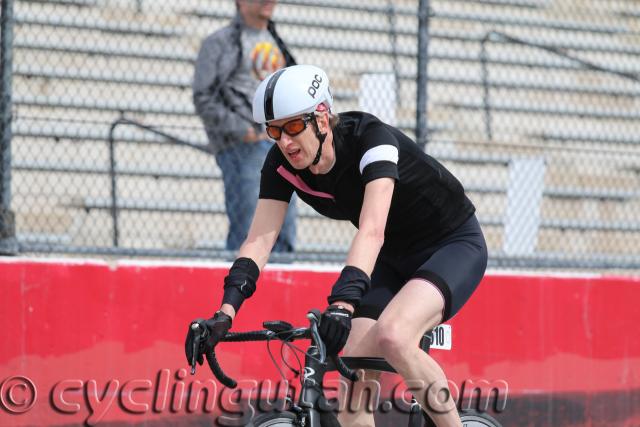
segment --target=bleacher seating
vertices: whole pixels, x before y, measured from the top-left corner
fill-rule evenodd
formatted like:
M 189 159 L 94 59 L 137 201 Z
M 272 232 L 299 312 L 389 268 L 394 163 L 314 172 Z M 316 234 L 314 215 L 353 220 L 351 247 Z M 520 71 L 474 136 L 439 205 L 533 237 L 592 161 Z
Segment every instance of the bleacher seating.
M 499 0 L 485 1 L 433 0 L 430 29 L 429 96 L 430 152 L 459 175 L 477 206 L 493 253 L 498 259 L 502 254 L 510 161 L 518 157 L 543 157 L 547 162 L 537 251 L 541 254 L 599 254 L 617 256 L 640 247 L 640 222 L 631 215 L 640 207 L 637 166 L 640 162 L 639 82 L 585 69 L 569 60 L 539 49 L 498 41 L 487 42 L 492 140 L 487 141 L 482 70 L 479 62 L 482 38 L 490 31 L 500 31 L 570 52 L 586 60 L 613 65 L 618 71 L 640 75 L 640 51 L 633 42 L 638 33 L 633 3 L 615 2 L 584 1 L 571 6 L 574 14 L 563 13 L 557 2 L 542 0 Z M 197 144 L 206 145 L 206 139 L 191 103 L 190 81 L 200 39 L 227 22 L 234 12 L 232 0 L 202 0 L 135 2 L 120 0 L 24 0 L 15 4 L 14 103 L 14 200 L 19 236 L 23 242 L 67 242 L 80 246 L 110 246 L 109 125 L 123 113 L 144 123 L 159 126 Z M 315 63 L 327 68 L 334 81 L 338 110 L 358 109 L 358 83 L 363 73 L 396 73 L 399 80 L 398 124 L 411 135 L 415 124 L 417 1 L 390 1 L 281 0 L 276 16 L 282 36 L 289 42 L 300 62 Z M 123 126 L 115 132 L 122 245 L 135 248 L 220 248 L 226 231 L 220 174 L 211 155 L 164 142 L 156 136 Z M 323 230 L 327 223 L 302 205 L 298 236 L 303 250 L 335 253 L 345 250 L 354 230 L 346 223 L 329 236 Z M 140 234 L 142 223 L 154 232 Z M 627 154 L 609 154 L 612 147 Z

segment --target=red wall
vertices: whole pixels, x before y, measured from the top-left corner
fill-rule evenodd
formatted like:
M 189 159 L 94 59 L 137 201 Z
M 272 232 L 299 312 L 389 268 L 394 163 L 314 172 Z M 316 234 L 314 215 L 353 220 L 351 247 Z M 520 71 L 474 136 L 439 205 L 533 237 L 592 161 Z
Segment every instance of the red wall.
M 185 375 L 184 338 L 189 321 L 196 317 L 209 317 L 220 301 L 225 265 L 118 263 L 0 259 L 0 425 L 108 424 L 117 421 L 144 422 L 209 420 L 222 410 L 219 403 L 210 414 L 199 408 L 189 412 L 182 388 L 212 377 L 206 369 L 200 369 L 195 377 Z M 640 278 L 583 276 L 509 275 L 489 274 L 465 308 L 450 323 L 453 327 L 453 350 L 433 350 L 453 382 L 502 380 L 509 386 L 505 410 L 495 416 L 506 425 L 586 425 L 637 426 L 640 421 L 640 340 L 636 337 L 640 322 Z M 259 329 L 263 320 L 280 318 L 303 326 L 307 309 L 322 306 L 337 271 L 317 271 L 272 267 L 262 274 L 257 292 L 245 305 L 234 325 L 235 330 Z M 263 343 L 246 344 L 224 344 L 220 351 L 221 366 L 233 377 L 246 380 L 279 379 L 276 371 L 268 357 Z

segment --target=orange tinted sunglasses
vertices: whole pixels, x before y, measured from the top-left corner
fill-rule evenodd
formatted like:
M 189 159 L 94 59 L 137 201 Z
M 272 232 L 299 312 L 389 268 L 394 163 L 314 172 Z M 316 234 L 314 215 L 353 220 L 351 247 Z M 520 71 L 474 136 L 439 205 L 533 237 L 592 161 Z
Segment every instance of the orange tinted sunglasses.
M 301 118 L 297 118 L 289 121 L 285 123 L 281 126 L 267 125 L 266 130 L 268 136 L 275 140 L 279 140 L 281 137 L 283 132 L 290 136 L 295 136 L 303 132 L 307 128 L 307 124 L 315 117 L 312 113 Z

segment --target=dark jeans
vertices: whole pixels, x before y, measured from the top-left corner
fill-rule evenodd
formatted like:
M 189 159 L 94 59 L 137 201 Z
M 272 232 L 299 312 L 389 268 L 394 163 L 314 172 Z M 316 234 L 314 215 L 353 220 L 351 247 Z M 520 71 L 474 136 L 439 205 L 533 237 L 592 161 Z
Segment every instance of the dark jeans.
M 225 203 L 226 211 L 229 221 L 229 230 L 226 245 L 227 250 L 237 250 L 245 240 L 254 214 L 259 194 L 260 174 L 267 152 L 272 147 L 272 143 L 264 140 L 253 144 L 245 143 L 224 150 L 216 154 L 216 161 L 222 171 L 225 195 Z M 295 246 L 296 232 L 295 218 L 296 214 L 295 199 L 295 193 L 291 200 L 282 229 L 274 246 L 274 252 L 292 252 Z

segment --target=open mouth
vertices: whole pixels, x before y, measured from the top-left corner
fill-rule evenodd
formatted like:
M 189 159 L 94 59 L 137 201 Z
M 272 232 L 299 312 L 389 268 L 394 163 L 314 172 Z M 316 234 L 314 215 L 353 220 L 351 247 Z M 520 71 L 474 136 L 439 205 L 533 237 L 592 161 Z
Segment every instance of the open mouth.
M 288 155 L 292 158 L 294 158 L 298 156 L 301 152 L 300 148 L 295 150 L 292 150 L 287 152 Z

